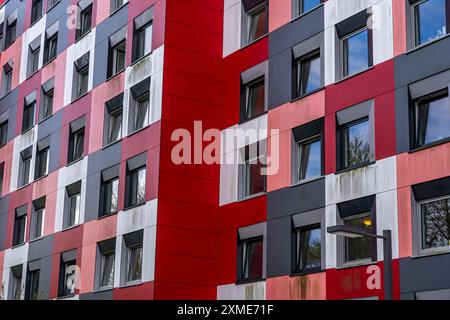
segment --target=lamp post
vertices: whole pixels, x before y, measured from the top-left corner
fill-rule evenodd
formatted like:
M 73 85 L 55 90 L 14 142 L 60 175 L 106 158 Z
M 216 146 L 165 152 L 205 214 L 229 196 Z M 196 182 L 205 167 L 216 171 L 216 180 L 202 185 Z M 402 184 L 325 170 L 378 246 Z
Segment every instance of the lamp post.
M 391 230 L 383 230 L 383 236 L 368 232 L 363 229 L 356 227 L 341 225 L 329 227 L 327 229 L 328 233 L 341 236 L 353 238 L 364 237 L 379 239 L 383 239 L 384 265 L 384 300 L 393 300 L 393 296 L 392 255 L 392 239 Z

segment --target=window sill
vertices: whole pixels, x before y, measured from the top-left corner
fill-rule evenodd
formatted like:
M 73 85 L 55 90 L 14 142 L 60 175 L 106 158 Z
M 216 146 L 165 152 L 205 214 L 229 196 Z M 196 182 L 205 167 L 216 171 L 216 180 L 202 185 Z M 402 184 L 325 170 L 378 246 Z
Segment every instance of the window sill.
M 89 94 L 90 90 L 88 90 L 88 91 L 78 97 L 74 98 L 73 99 L 70 104 L 72 104 L 76 102 Z
M 435 44 L 435 43 L 443 40 L 450 37 L 450 33 L 447 33 L 447 34 L 435 39 L 434 39 L 410 49 L 405 52 L 405 55 L 407 55 L 415 52 L 425 47 Z
M 151 55 L 153 52 L 153 48 L 152 51 L 145 55 L 141 57 L 136 60 L 131 62 L 130 67 L 133 67 L 141 62 Z
M 106 144 L 102 147 L 102 150 L 106 149 L 118 143 L 123 139 L 121 138 L 117 140 Z
M 376 66 L 371 66 L 363 70 L 353 74 L 343 77 L 336 81 L 335 82 L 334 84 L 338 84 L 345 81 L 358 76 L 369 71 L 374 69 L 375 67 Z
M 123 211 L 126 212 L 124 211 L 129 211 L 136 208 L 144 206 L 147 203 L 145 202 L 138 204 L 124 208 Z
M 307 270 L 303 271 L 299 271 L 293 272 L 290 274 L 290 277 L 299 277 L 314 274 L 325 272 L 326 271 L 321 269 L 316 268 L 316 269 Z
M 291 185 L 290 187 L 292 188 L 303 185 L 320 180 L 326 177 L 322 175 L 323 176 L 319 176 L 303 180 L 298 181 L 292 184 Z
M 44 61 L 42 67 L 43 68 L 50 64 L 52 62 L 56 60 L 57 56 L 51 58 L 47 61 Z
M 34 179 L 34 183 L 38 182 L 45 179 L 47 177 L 48 177 L 49 174 L 48 173 L 40 177 L 38 177 Z
M 125 72 L 125 69 L 127 68 L 125 68 L 121 70 L 115 74 L 110 76 L 111 77 L 106 77 L 108 78 L 104 81 L 107 82 L 108 82 L 112 80 L 117 77 L 124 72 Z
M 72 161 L 66 164 L 66 167 L 68 167 L 73 165 L 78 162 L 81 162 L 84 158 L 84 156 L 80 158 Z
M 72 298 L 76 297 L 75 296 L 75 294 L 69 294 L 71 295 L 63 296 L 59 296 L 58 295 L 57 300 L 64 300 Z
M 87 31 L 82 35 L 81 35 L 77 38 L 75 39 L 74 43 L 78 43 L 79 42 L 86 37 L 87 37 L 87 35 L 91 33 L 92 29 L 91 27 L 91 29 Z
M 238 285 L 243 285 L 255 283 L 260 282 L 262 282 L 266 280 L 265 278 L 261 277 L 262 278 L 251 279 L 237 280 L 235 284 Z
M 311 91 L 311 92 L 306 93 L 300 96 L 292 98 L 290 102 L 293 103 L 297 101 L 312 95 L 323 90 L 326 87 L 322 86 L 321 87 Z
M 114 15 L 128 4 L 130 2 L 127 2 L 123 4 L 122 5 L 111 12 L 110 13 L 109 17 L 112 17 Z
M 321 4 L 317 5 L 311 9 L 307 11 L 295 16 L 291 21 L 292 22 L 296 21 L 296 20 L 300 19 L 305 16 L 316 10 L 321 7 L 324 6 L 324 3 L 319 3 Z
M 24 189 L 33 183 L 31 182 L 29 182 L 19 187 L 16 187 L 18 188 L 14 191 L 18 191 Z
M 408 152 L 409 154 L 417 152 L 430 148 L 443 144 L 450 142 L 450 137 L 449 137 L 447 138 L 433 142 L 423 145 L 423 146 L 412 149 L 409 151 Z
M 47 8 L 47 14 L 49 12 L 54 8 L 60 3 L 61 3 L 61 1 L 57 1 L 59 2 L 54 3 L 51 7 Z
M 267 194 L 267 193 L 265 190 L 264 192 L 260 192 L 252 195 L 246 196 L 236 202 L 243 202 L 257 198 L 261 196 L 263 196 Z
M 24 135 L 28 133 L 33 130 L 33 129 L 35 126 L 34 124 L 33 126 L 21 132 L 21 135 Z
M 51 115 L 45 117 L 38 121 L 38 124 L 41 124 L 53 116 L 53 114 L 49 114 Z
M 266 33 L 266 34 L 246 44 L 241 47 L 240 50 L 244 50 L 248 47 L 249 47 L 263 39 L 269 36 L 269 33 Z
M 40 237 L 32 239 L 29 240 L 29 243 L 39 242 L 37 241 L 44 239 L 44 236 L 40 236 Z
M 112 286 L 108 287 L 103 287 L 96 289 L 93 290 L 94 295 L 96 293 L 101 293 L 109 291 L 111 291 L 115 288 Z
M 31 28 L 35 25 L 42 19 L 43 15 L 42 15 L 34 21 L 32 22 L 30 22 L 30 27 L 28 28 Z
M 127 136 L 128 137 L 130 137 L 137 134 L 142 131 L 146 129 L 151 125 L 149 124 L 139 129 L 132 132 L 129 132 Z
M 417 259 L 435 256 L 445 255 L 450 254 L 450 246 L 446 246 L 448 247 L 443 247 L 440 249 L 431 249 L 428 251 L 423 251 L 418 254 L 413 255 L 412 254 L 411 259 Z
M 62 229 L 61 232 L 64 232 L 72 230 L 77 228 L 81 226 L 81 224 L 76 224 L 76 225 L 68 227 Z
M 21 247 L 25 245 L 25 242 L 18 244 L 12 246 L 11 249 L 16 249 Z
M 0 100 L 4 98 L 9 95 L 12 91 L 12 88 L 11 90 L 0 97 Z
M 101 216 L 99 215 L 97 219 L 98 220 L 106 219 L 107 218 L 118 214 L 118 211 L 114 212 L 106 214 L 101 215 Z
M 38 69 L 34 71 L 30 74 L 26 76 L 25 81 L 29 80 L 31 78 L 38 73 L 40 69 L 38 67 Z
M 253 116 L 247 119 L 243 119 L 239 121 L 239 125 L 242 124 L 249 122 L 258 118 L 267 114 L 268 112 L 266 109 L 263 113 L 256 115 Z
M 143 284 L 142 280 L 135 280 L 137 281 L 128 282 L 120 286 L 120 288 L 127 288 L 132 287 L 139 286 Z
M 360 260 L 362 261 L 349 262 L 345 263 L 342 265 L 336 267 L 337 270 L 348 269 L 353 268 L 366 266 L 375 265 L 379 262 L 375 261 L 369 260 Z
M 376 161 L 372 161 L 368 162 L 354 166 L 347 168 L 341 169 L 336 171 L 335 174 L 339 175 L 340 174 L 346 173 L 355 170 L 360 169 L 366 167 L 367 167 L 376 163 Z

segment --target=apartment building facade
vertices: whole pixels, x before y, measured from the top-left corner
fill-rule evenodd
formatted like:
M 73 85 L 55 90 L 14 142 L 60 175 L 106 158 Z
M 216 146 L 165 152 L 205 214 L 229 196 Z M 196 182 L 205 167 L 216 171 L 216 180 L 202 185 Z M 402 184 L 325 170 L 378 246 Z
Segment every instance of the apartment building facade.
M 449 250 L 450 192 L 450 107 L 448 96 L 450 77 L 450 40 L 447 34 L 450 12 L 449 0 L 124 0 L 8 0 L 0 8 L 1 69 L 0 130 L 0 294 L 3 299 L 383 299 L 383 243 L 363 238 L 351 239 L 328 234 L 326 228 L 342 223 L 380 234 L 387 229 L 392 231 L 394 294 L 395 299 L 450 298 Z M 211 163 L 203 158 L 212 141 L 216 147 Z M 181 141 L 187 145 L 181 152 L 174 152 Z

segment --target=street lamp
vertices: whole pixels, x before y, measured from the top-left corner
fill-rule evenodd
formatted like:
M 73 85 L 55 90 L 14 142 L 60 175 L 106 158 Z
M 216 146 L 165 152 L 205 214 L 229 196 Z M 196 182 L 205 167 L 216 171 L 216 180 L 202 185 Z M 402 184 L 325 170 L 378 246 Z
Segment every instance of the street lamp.
M 372 233 L 368 232 L 363 229 L 357 227 L 341 225 L 336 226 L 328 227 L 327 232 L 334 235 L 348 237 L 353 238 L 366 237 L 378 239 L 383 239 L 384 265 L 384 300 L 393 300 L 393 288 L 392 265 L 392 240 L 391 230 L 384 230 L 382 236 Z

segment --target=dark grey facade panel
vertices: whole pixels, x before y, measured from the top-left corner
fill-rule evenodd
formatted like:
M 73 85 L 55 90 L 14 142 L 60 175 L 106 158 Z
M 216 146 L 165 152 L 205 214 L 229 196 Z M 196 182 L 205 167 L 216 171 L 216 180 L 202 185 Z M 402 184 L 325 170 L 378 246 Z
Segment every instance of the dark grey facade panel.
M 439 255 L 413 258 L 406 258 L 400 259 L 400 291 L 402 294 L 433 290 L 446 289 L 450 288 L 450 254 Z
M 320 208 L 325 206 L 325 179 L 321 178 L 307 183 L 274 191 L 267 194 L 267 219 L 270 220 Z
M 113 300 L 113 290 L 104 290 L 106 291 L 93 292 L 91 293 L 81 294 L 79 297 L 80 300 Z
M 17 11 L 17 15 L 16 34 L 16 41 L 24 32 L 24 26 L 26 7 L 26 1 L 20 0 L 9 0 L 5 6 L 5 21 L 7 20 L 10 15 Z M 4 24 L 4 28 L 6 28 L 6 24 Z M 4 38 L 2 41 L 3 41 L 4 44 Z
M 13 89 L 12 88 L 11 92 L 6 95 L 0 99 L 0 114 L 10 109 L 14 106 L 17 105 L 18 99 L 19 87 L 17 87 Z
M 70 4 L 70 0 L 62 0 L 47 12 L 46 25 L 46 29 L 52 26 L 55 22 L 59 21 L 58 30 L 57 56 L 58 55 L 68 48 L 68 32 L 67 21 L 69 18 L 69 14 L 67 13 L 67 9 Z
M 97 172 L 97 173 L 87 176 L 86 193 L 85 218 L 84 216 L 85 223 L 95 220 L 97 220 L 99 215 L 100 200 L 101 172 Z
M 286 216 L 281 218 L 267 221 L 267 277 L 273 277 L 289 275 L 291 272 L 291 252 L 292 222 L 291 216 Z
M 323 32 L 324 28 L 324 7 L 320 6 L 315 10 L 271 32 L 269 36 L 269 57 L 271 58 L 287 49 L 290 49 L 297 44 L 313 36 L 318 33 Z
M 121 142 L 118 142 L 107 147 L 90 154 L 89 157 L 87 171 L 87 175 L 89 176 L 95 173 L 99 173 L 103 170 L 111 167 L 119 163 L 121 159 Z
M 3 251 L 7 249 L 6 246 L 7 225 L 8 215 L 7 213 L 6 213 L 0 213 L 0 251 Z
M 397 154 L 401 154 L 410 150 L 409 117 L 409 95 L 407 86 L 403 86 L 395 90 L 395 111 L 396 117 L 395 121 L 396 129 L 396 142 Z
M 93 89 L 105 82 L 107 78 L 108 61 L 109 37 L 118 31 L 124 26 L 128 24 L 128 7 L 129 6 L 125 5 L 111 16 L 110 18 L 103 21 L 96 27 L 96 42 L 94 62 L 94 68 Z M 131 45 L 131 42 L 126 43 Z
M 52 234 L 31 242 L 29 244 L 28 257 L 27 261 L 32 261 L 40 259 L 47 257 L 51 257 L 53 255 L 54 241 L 54 235 Z
M 293 49 L 289 48 L 280 53 L 269 60 L 269 73 L 268 108 L 272 109 L 279 106 L 284 104 L 292 100 L 292 77 L 293 61 L 292 50 Z

